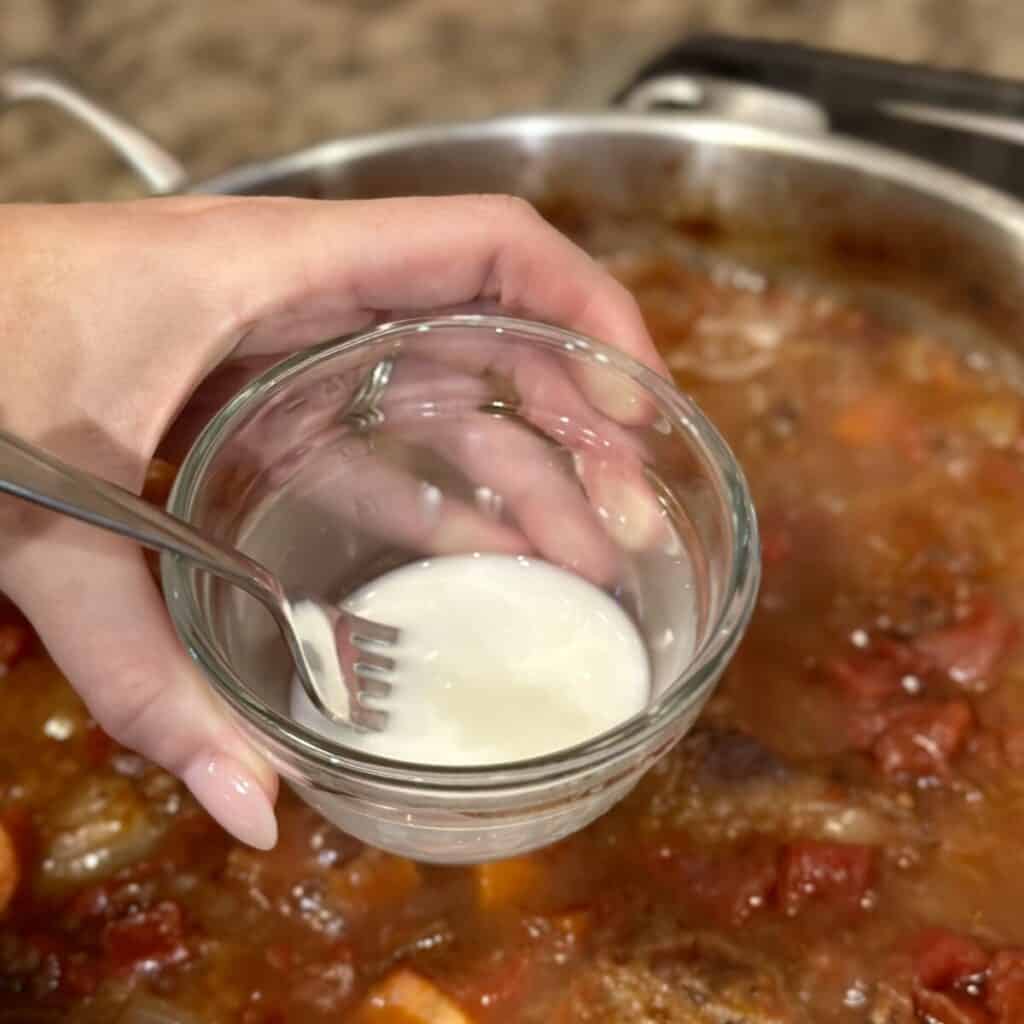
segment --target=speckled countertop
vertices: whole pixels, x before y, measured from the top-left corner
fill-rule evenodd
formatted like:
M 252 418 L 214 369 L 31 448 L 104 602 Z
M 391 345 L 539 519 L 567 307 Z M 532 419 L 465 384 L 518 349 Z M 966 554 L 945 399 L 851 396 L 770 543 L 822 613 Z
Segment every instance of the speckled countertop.
M 20 0 L 0 2 L 0 62 L 55 58 L 100 98 L 154 136 L 200 179 L 248 159 L 276 154 L 334 136 L 415 123 L 548 107 L 601 90 L 650 52 L 688 32 L 707 29 L 798 40 L 896 58 L 1024 76 L 1024 3 L 1018 0 L 521 0 L 515 4 L 478 0 Z M 95 140 L 58 113 L 27 104 L 0 116 L 0 200 L 111 198 L 141 193 L 128 171 Z

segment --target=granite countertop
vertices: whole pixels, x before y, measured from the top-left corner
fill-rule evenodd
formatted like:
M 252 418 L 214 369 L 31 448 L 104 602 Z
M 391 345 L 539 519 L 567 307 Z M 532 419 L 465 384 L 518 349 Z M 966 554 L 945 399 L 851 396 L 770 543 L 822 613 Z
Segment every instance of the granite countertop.
M 201 179 L 246 160 L 280 153 L 332 137 L 431 120 L 464 118 L 549 107 L 583 95 L 601 95 L 647 55 L 688 32 L 713 30 L 791 39 L 899 59 L 1019 76 L 1024 7 L 1020 0 L 632 0 L 615 4 L 592 0 L 523 0 L 515 5 L 464 0 L 251 0 L 241 4 L 212 0 L 6 0 L 0 7 L 0 61 L 46 58 L 59 61 L 104 102 L 146 130 Z M 58 113 L 27 104 L 0 117 L 0 201 L 107 198 L 142 194 L 130 173 L 90 135 Z

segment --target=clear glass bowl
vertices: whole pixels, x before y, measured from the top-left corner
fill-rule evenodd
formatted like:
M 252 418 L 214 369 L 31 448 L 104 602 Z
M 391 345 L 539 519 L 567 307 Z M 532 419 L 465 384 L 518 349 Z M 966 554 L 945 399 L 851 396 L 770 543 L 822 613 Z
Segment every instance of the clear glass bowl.
M 505 764 L 441 767 L 383 759 L 339 744 L 294 722 L 289 713 L 291 670 L 285 649 L 267 613 L 255 601 L 170 554 L 161 560 L 165 598 L 178 633 L 246 734 L 300 796 L 334 823 L 366 842 L 422 861 L 454 863 L 478 862 L 528 852 L 578 830 L 622 798 L 691 726 L 740 640 L 754 606 L 760 567 L 755 515 L 742 473 L 725 443 L 697 407 L 672 385 L 618 351 L 558 328 L 509 318 L 471 315 L 402 321 L 302 352 L 277 365 L 246 387 L 208 424 L 183 463 L 169 502 L 170 511 L 264 562 L 292 586 L 337 600 L 383 572 L 433 553 L 460 553 L 528 544 L 532 553 L 580 573 L 607 589 L 631 615 L 647 645 L 653 682 L 645 710 L 606 733 L 554 754 Z

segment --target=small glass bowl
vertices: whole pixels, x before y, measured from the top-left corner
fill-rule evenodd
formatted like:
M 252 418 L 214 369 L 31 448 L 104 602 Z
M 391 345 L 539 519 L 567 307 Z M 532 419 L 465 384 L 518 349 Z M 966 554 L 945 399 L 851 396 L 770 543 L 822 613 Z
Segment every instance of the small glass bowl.
M 475 863 L 529 852 L 579 829 L 616 803 L 690 728 L 739 642 L 753 609 L 760 569 L 756 519 L 744 478 L 730 450 L 697 407 L 665 380 L 615 349 L 551 326 L 503 317 L 464 315 L 402 321 L 319 346 L 286 359 L 249 384 L 209 423 L 184 461 L 170 498 L 169 511 L 261 560 L 289 585 L 337 601 L 381 573 L 429 555 L 503 549 L 516 537 L 545 559 L 573 569 L 606 588 L 631 615 L 647 645 L 653 685 L 644 711 L 607 732 L 568 749 L 523 761 L 479 766 L 430 766 L 384 759 L 340 744 L 298 724 L 288 712 L 292 667 L 268 614 L 254 600 L 171 554 L 161 559 L 165 598 L 179 635 L 247 736 L 298 794 L 333 823 L 370 844 L 426 862 Z

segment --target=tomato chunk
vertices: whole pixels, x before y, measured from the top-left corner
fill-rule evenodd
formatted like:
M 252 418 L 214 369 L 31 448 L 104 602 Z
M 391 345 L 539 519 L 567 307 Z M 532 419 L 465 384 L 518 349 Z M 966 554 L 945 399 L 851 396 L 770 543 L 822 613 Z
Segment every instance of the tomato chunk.
M 1002 950 L 993 957 L 989 973 L 987 989 L 987 1005 L 996 1018 L 997 1024 L 1014 1024 L 1024 1020 L 1024 950 Z
M 778 874 L 777 847 L 769 841 L 756 839 L 731 849 L 695 848 L 682 841 L 671 841 L 660 846 L 655 855 L 652 866 L 655 872 L 683 903 L 692 905 L 724 924 L 733 925 L 741 923 L 758 910 L 770 905 L 777 884 Z
M 857 702 L 868 704 L 876 704 L 905 694 L 903 683 L 905 677 L 915 673 L 918 667 L 910 652 L 903 646 L 891 641 L 884 640 L 877 642 L 870 650 L 856 650 L 829 660 L 824 667 L 826 680 L 841 694 Z
M 978 597 L 974 602 L 968 614 L 959 621 L 940 629 L 920 635 L 913 641 L 915 649 L 938 670 L 946 674 L 955 682 L 962 684 L 975 684 L 982 680 L 988 680 L 994 670 L 1016 641 L 1018 633 L 1017 626 L 1004 609 L 989 597 Z
M 184 928 L 180 907 L 172 901 L 164 901 L 147 910 L 135 913 L 109 923 L 104 928 L 103 943 L 110 967 L 117 973 L 128 973 L 139 970 L 146 971 L 186 960 L 189 954 L 184 939 Z
M 788 844 L 782 852 L 779 875 L 779 900 L 786 914 L 795 915 L 811 900 L 825 900 L 837 906 L 852 909 L 860 907 L 870 886 L 874 868 L 875 850 L 868 846 L 822 841 L 804 840 Z
M 949 773 L 949 762 L 962 747 L 973 721 L 973 714 L 967 702 L 961 699 L 942 702 L 915 702 L 894 709 L 886 715 L 887 724 L 873 746 L 873 754 L 885 775 L 896 778 L 937 776 L 946 777 Z
M 945 989 L 980 975 L 987 970 L 990 958 L 987 952 L 974 940 L 943 928 L 930 928 L 919 934 L 913 944 L 913 963 L 915 979 L 924 988 L 935 990 Z

